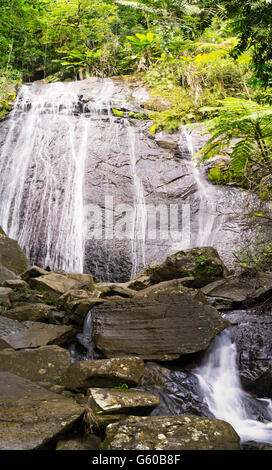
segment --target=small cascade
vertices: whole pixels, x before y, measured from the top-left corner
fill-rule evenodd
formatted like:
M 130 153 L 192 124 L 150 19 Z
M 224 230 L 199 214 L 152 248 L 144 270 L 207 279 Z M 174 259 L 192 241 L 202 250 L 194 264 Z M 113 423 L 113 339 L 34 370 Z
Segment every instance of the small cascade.
M 85 361 L 86 360 L 90 360 L 94 359 L 94 344 L 92 339 L 93 327 L 92 318 L 92 314 L 91 309 L 86 316 L 84 322 L 83 329 L 82 333 L 78 333 L 77 338 L 78 342 L 87 350 L 87 352 L 84 356 Z
M 272 400 L 268 399 L 260 399 L 254 398 L 245 392 L 242 388 L 239 376 L 239 371 L 237 365 L 237 351 L 235 343 L 233 343 L 230 336 L 230 332 L 226 330 L 216 337 L 204 358 L 202 365 L 193 371 L 198 378 L 200 387 L 210 411 L 215 418 L 223 420 L 230 423 L 241 438 L 241 442 L 252 441 L 272 444 Z M 259 416 L 265 418 L 265 422 L 258 421 Z

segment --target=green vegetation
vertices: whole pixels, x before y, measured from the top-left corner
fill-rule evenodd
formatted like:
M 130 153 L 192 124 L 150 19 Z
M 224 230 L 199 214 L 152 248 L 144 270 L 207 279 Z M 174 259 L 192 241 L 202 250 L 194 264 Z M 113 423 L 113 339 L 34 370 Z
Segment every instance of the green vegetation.
M 254 240 L 254 244 L 251 239 L 245 241 L 244 245 L 241 249 L 234 253 L 235 259 L 235 268 L 239 267 L 248 271 L 256 272 L 261 271 L 272 271 L 272 243 L 269 241 L 263 238 L 262 234 L 258 234 L 260 235 Z
M 233 182 L 246 187 L 256 186 L 261 198 L 269 200 L 271 183 L 261 188 L 261 180 L 269 175 L 271 170 L 271 140 L 270 131 L 272 92 L 272 58 L 271 39 L 272 3 L 268 0 L 150 0 L 0 0 L 0 118 L 10 111 L 16 87 L 21 78 L 26 81 L 45 79 L 51 82 L 59 80 L 84 78 L 88 75 L 134 77 L 143 81 L 149 89 L 152 97 L 144 106 L 149 112 L 151 135 L 162 129 L 174 131 L 188 124 L 206 122 L 212 136 L 201 155 L 205 159 L 219 153 L 224 154 L 229 146 L 230 165 L 228 169 L 212 168 L 209 179 L 218 184 Z M 144 119 L 146 114 L 130 116 L 131 118 Z M 113 109 L 113 114 L 121 116 L 122 111 Z M 256 166 L 259 174 L 256 182 Z

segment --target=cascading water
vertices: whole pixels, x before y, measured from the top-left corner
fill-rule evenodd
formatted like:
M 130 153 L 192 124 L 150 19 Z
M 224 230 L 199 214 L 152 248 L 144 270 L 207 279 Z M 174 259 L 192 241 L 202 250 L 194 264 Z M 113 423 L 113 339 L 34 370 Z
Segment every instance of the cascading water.
M 196 235 L 192 240 L 192 246 L 213 246 L 219 228 L 218 219 L 219 214 L 217 210 L 218 193 L 215 187 L 210 183 L 207 180 L 201 169 L 197 166 L 195 161 L 192 159 L 196 152 L 193 138 L 186 128 L 184 128 L 180 137 L 180 146 L 184 146 L 183 139 L 183 135 L 185 138 L 190 158 L 187 163 L 189 171 L 191 172 L 196 184 L 197 192 L 197 196 L 199 200 L 198 221 L 198 229 Z
M 241 438 L 241 442 L 252 441 L 272 444 L 272 400 L 266 399 L 256 399 L 247 394 L 242 388 L 240 381 L 236 359 L 237 353 L 235 343 L 232 342 L 229 331 L 224 331 L 215 338 L 203 361 L 203 365 L 194 370 L 194 374 L 197 376 L 205 401 L 214 417 L 230 423 Z M 256 410 L 262 409 L 262 414 L 266 417 L 266 422 L 261 422 L 256 419 Z
M 16 239 L 25 250 L 30 260 L 38 261 L 41 266 L 83 272 L 84 242 L 84 220 L 83 197 L 84 168 L 87 155 L 88 123 L 83 113 L 79 115 L 79 107 L 77 83 L 64 84 L 57 83 L 45 86 L 36 84 L 22 86 L 9 120 L 9 132 L 2 150 L 0 160 L 1 190 L 0 223 L 9 236 Z

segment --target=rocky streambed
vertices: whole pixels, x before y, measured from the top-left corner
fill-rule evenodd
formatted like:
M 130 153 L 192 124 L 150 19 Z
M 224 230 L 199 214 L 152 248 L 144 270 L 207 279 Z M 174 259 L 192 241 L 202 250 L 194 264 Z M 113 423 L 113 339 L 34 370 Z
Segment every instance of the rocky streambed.
M 48 271 L 35 266 L 28 266 L 28 260 L 18 244 L 1 231 L 0 247 L 0 447 L 5 450 L 16 449 L 85 450 L 105 449 L 124 450 L 241 449 L 240 436 L 226 420 L 216 419 L 206 402 L 195 371 L 220 333 L 229 330 L 237 345 L 240 375 L 244 389 L 259 398 L 272 398 L 272 373 L 271 310 L 262 311 L 257 305 L 267 304 L 272 292 L 272 273 L 260 273 L 253 279 L 231 275 L 221 260 L 216 250 L 210 247 L 195 248 L 178 252 L 161 263 L 152 264 L 127 283 L 102 283 L 89 274 L 78 274 L 62 271 Z M 269 421 L 266 407 L 259 404 L 251 413 L 259 423 Z M 269 441 L 255 444 L 242 442 L 242 446 L 269 448 Z

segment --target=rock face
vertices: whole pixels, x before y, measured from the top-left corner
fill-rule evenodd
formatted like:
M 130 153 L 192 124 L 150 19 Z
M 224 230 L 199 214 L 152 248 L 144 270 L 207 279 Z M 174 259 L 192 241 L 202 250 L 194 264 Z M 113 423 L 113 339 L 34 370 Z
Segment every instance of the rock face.
M 220 420 L 203 418 L 191 416 L 176 416 L 174 417 L 131 417 L 121 423 L 115 423 L 108 426 L 107 431 L 106 438 L 103 444 L 103 448 L 109 450 L 240 450 L 239 437 L 229 424 Z
M 167 280 L 185 278 L 190 278 L 184 280 L 184 284 L 189 287 L 200 288 L 211 282 L 221 279 L 227 274 L 227 270 L 215 249 L 211 247 L 203 247 L 199 248 L 194 248 L 182 251 L 167 257 L 165 261 L 161 264 L 153 263 L 142 271 L 136 276 L 135 280 L 130 283 L 129 286 L 138 290 Z
M 114 358 L 106 360 L 84 361 L 75 362 L 70 365 L 62 379 L 62 384 L 68 389 L 78 391 L 85 391 L 90 387 L 110 387 L 119 386 L 123 384 L 130 386 L 138 385 L 144 370 L 144 363 L 141 358 L 134 357 L 132 358 Z
M 161 283 L 139 292 L 132 299 L 113 298 L 94 308 L 92 312 L 93 326 L 93 340 L 97 348 L 101 350 L 107 357 L 119 357 L 131 355 L 136 355 L 146 359 L 155 359 L 166 361 L 178 358 L 182 355 L 199 351 L 206 349 L 214 337 L 227 326 L 227 322 L 221 318 L 217 311 L 205 303 L 205 298 L 196 291 L 184 287 L 179 280 Z
M 51 345 L 38 348 L 15 351 L 8 349 L 0 351 L 0 371 L 10 372 L 35 382 L 51 381 L 55 382 L 59 382 L 61 377 L 66 371 L 70 365 L 71 358 L 70 356 L 70 352 L 58 346 Z
M 105 389 L 96 388 L 88 390 L 89 398 L 89 405 L 96 414 L 113 414 L 120 413 L 140 415 L 147 414 L 160 403 L 160 399 L 156 396 L 142 391 Z
M 223 310 L 245 307 L 253 305 L 259 301 L 268 298 L 272 291 L 272 273 L 268 272 L 259 272 L 254 277 L 244 276 L 230 276 L 224 279 L 219 280 L 205 286 L 201 290 L 206 296 L 212 304 Z
M 19 323 L 8 318 L 0 316 L 0 338 L 2 339 L 13 348 L 16 349 L 33 348 L 53 344 L 62 345 L 67 343 L 74 337 L 74 330 L 71 326 L 55 325 L 48 325 L 43 323 L 27 321 Z
M 2 280 L 8 279 L 7 274 L 7 270 L 12 272 L 14 277 L 10 277 L 10 279 L 16 278 L 16 275 L 23 273 L 27 269 L 28 265 L 28 261 L 26 255 L 18 245 L 17 241 L 13 240 L 7 236 L 0 226 L 0 265 L 3 269 L 2 274 Z
M 70 398 L 63 397 L 47 390 L 28 380 L 8 372 L 0 372 L 0 450 L 32 450 L 40 448 L 59 433 L 67 431 L 81 416 L 83 412 L 83 408 Z
M 244 388 L 260 397 L 268 397 L 272 398 L 272 315 L 256 315 L 245 312 L 238 312 L 225 315 L 233 325 L 231 333 L 237 347 L 238 355 L 240 377 Z

